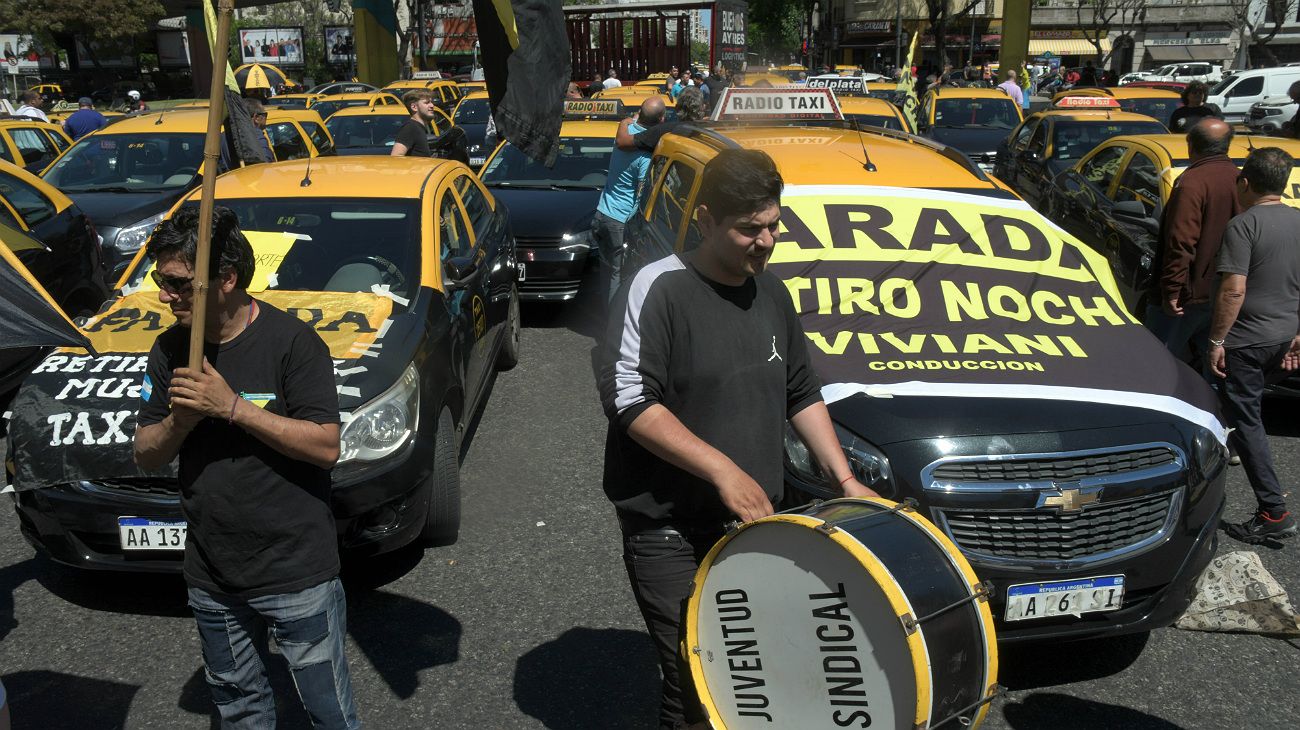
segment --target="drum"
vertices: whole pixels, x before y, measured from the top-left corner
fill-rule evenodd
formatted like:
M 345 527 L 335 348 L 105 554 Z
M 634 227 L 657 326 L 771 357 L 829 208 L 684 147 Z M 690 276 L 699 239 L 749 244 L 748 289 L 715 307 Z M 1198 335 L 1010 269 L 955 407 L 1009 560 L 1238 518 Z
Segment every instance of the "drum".
M 913 508 L 883 499 L 836 499 L 793 513 L 777 514 L 742 526 L 724 536 L 701 563 L 689 598 L 683 648 L 702 704 L 714 729 L 777 728 L 872 728 L 907 729 L 978 726 L 996 691 L 996 644 L 987 591 L 953 543 Z

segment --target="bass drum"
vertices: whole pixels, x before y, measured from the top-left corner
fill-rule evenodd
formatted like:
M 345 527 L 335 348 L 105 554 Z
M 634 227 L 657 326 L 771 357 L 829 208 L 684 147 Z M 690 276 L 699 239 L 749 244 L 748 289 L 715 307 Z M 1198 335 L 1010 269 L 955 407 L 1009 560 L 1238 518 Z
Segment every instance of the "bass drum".
M 883 499 L 843 499 L 824 502 L 797 513 L 777 514 L 742 526 L 723 537 L 700 565 L 689 600 L 683 649 L 705 711 L 715 729 L 776 728 L 887 728 L 900 730 L 979 726 L 996 691 L 996 643 L 987 590 L 951 541 L 911 507 Z

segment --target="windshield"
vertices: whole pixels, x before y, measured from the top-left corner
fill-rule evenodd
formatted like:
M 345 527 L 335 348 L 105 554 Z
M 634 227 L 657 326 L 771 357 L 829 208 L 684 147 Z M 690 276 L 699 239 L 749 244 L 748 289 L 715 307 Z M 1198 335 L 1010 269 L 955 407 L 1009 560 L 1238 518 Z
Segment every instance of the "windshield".
M 454 114 L 454 121 L 455 125 L 486 123 L 490 114 L 489 99 L 484 98 L 480 99 L 468 99 L 460 103 L 456 108 Z
M 351 100 L 328 100 L 316 102 L 310 108 L 318 113 L 322 119 L 326 119 L 331 115 L 343 108 L 369 105 L 369 100 L 365 99 L 353 99 Z
M 844 114 L 846 120 L 856 121 L 861 125 L 873 126 L 893 130 L 905 131 L 902 125 L 897 117 L 890 115 L 850 114 Z
M 263 102 L 265 106 L 270 106 L 289 109 L 304 109 L 307 107 L 305 98 L 271 98 Z
M 196 178 L 203 159 L 203 134 L 95 134 L 82 139 L 70 148 L 43 176 L 46 181 L 66 193 L 96 191 L 119 192 L 154 192 L 188 187 Z
M 560 150 L 554 167 L 550 168 L 527 157 L 509 142 L 501 148 L 481 174 L 482 181 L 490 187 L 569 187 L 583 189 L 603 189 L 615 140 L 607 138 L 569 138 L 560 139 Z
M 1169 121 L 1173 113 L 1182 103 L 1180 99 L 1174 98 L 1137 98 L 1120 100 L 1120 105 L 1122 110 L 1149 116 L 1164 123 Z
M 1055 125 L 1052 140 L 1054 158 L 1060 160 L 1071 160 L 1080 158 L 1108 139 L 1122 135 L 1153 134 L 1164 134 L 1168 130 L 1158 122 L 1132 122 L 1103 123 L 1097 122 L 1059 122 Z
M 270 198 L 266 199 L 224 199 L 219 202 L 234 211 L 254 250 L 257 266 L 249 291 L 279 290 L 306 291 L 370 292 L 373 285 L 389 285 L 390 291 L 402 298 L 413 298 L 419 286 L 420 246 L 418 201 L 391 199 Z M 158 289 L 148 274 L 154 265 L 147 259 L 134 267 L 128 279 L 129 285 L 148 290 Z
M 366 116 L 352 116 L 332 117 L 326 122 L 326 126 L 334 140 L 337 149 L 364 147 L 392 146 L 398 131 L 410 117 L 391 115 L 368 115 Z
M 893 88 L 885 89 L 876 89 L 868 88 L 867 95 L 873 98 L 891 100 L 898 94 L 897 90 Z
M 1013 129 L 1020 121 L 1016 106 L 1011 99 L 981 98 L 959 98 L 955 99 L 940 99 L 936 101 L 934 116 L 934 127 Z

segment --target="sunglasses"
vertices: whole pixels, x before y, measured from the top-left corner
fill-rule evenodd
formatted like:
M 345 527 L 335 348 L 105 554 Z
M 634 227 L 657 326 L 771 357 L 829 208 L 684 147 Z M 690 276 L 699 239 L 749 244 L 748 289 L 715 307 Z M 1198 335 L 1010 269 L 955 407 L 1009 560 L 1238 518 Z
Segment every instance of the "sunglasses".
M 173 277 L 165 276 L 155 269 L 150 272 L 151 280 L 162 290 L 175 295 L 180 295 L 186 293 L 192 289 L 193 277 Z

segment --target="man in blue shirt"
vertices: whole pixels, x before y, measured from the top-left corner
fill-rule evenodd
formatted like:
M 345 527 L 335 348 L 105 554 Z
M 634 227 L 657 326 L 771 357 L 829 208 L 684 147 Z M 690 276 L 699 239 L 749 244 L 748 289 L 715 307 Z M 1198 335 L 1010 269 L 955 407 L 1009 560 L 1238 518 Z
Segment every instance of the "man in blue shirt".
M 88 97 L 81 97 L 78 102 L 79 109 L 67 117 L 63 124 L 64 130 L 74 141 L 82 137 L 106 126 L 108 122 L 106 117 L 94 109 L 92 99 Z
M 624 226 L 634 213 L 640 188 L 649 171 L 651 153 L 640 150 L 624 150 L 615 148 L 611 154 L 607 179 L 593 219 L 592 231 L 605 271 L 602 280 L 603 301 L 609 303 L 618 289 L 624 249 Z M 661 97 L 653 96 L 643 102 L 636 120 L 625 120 L 622 125 L 631 135 L 661 123 L 665 114 L 665 103 Z

